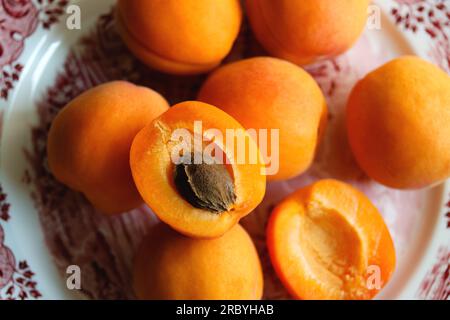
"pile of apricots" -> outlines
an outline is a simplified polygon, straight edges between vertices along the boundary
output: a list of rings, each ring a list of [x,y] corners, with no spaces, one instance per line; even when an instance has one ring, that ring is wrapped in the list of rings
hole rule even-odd
[[[93,206],[106,215],[117,214],[147,204],[160,220],[140,246],[134,261],[133,280],[136,296],[141,299],[261,299],[263,294],[263,275],[259,257],[251,238],[239,224],[240,219],[252,212],[264,198],[267,181],[286,180],[302,174],[310,167],[327,126],[327,105],[320,87],[301,66],[342,53],[352,46],[364,29],[369,0],[219,0],[119,0],[114,13],[119,33],[131,52],[151,68],[168,73],[182,75],[212,72],[198,92],[198,101],[186,101],[170,107],[165,98],[151,89],[120,81],[102,84],[83,93],[62,109],[53,121],[48,138],[48,164],[55,178],[75,191],[83,193]],[[269,219],[266,236],[271,262],[280,280],[294,299],[371,299],[388,283],[395,269],[396,256],[390,233],[379,211],[364,194],[346,183],[330,179],[318,181],[293,193],[275,207]],[[391,188],[412,189],[430,187],[450,177],[450,77],[437,67],[417,57],[406,56],[395,59],[368,74],[356,84],[349,97],[346,113],[347,134],[355,159],[363,171],[372,179]],[[237,152],[224,145],[216,145],[230,162],[218,163],[204,158],[199,162],[174,161],[177,145],[170,134],[178,129],[193,133],[196,121],[202,121],[203,132],[214,131],[223,134],[230,129],[243,131],[247,150],[257,150],[259,145],[246,129],[278,129],[278,166],[276,172],[268,174],[269,162],[259,150],[256,161],[239,162]],[[225,65],[220,64],[230,51],[241,27],[244,11],[247,16],[255,36],[271,56],[250,58]],[[373,265],[379,268],[380,286],[368,285],[368,269]],[[198,157],[191,145],[187,152],[178,152],[181,159]],[[275,153],[270,143],[266,154]]]

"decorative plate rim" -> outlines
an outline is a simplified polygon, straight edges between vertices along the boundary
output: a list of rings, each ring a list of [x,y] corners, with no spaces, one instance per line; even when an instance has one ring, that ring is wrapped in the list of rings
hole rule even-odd
[[[25,0],[21,8],[9,8],[6,1],[0,2],[0,17],[7,16],[5,20],[0,19],[0,28],[7,30],[20,27],[22,32],[20,41],[16,41],[10,52],[6,52],[9,56],[5,58],[5,53],[0,50],[0,110],[0,148],[2,141],[3,122],[5,115],[12,106],[8,104],[23,76],[25,63],[34,50],[30,45],[37,42],[50,30],[62,23],[61,19],[65,13],[65,9],[70,2],[66,0]],[[375,1],[410,41],[418,55],[439,64],[441,68],[450,73],[450,8],[446,8],[443,0],[399,0],[383,1]],[[449,271],[450,263],[450,179],[443,184],[443,201],[434,234],[427,251],[415,272],[413,283],[408,284],[408,295],[404,298],[433,299],[450,299],[450,285]],[[45,286],[38,282],[39,275],[33,272],[33,263],[27,261],[25,252],[19,249],[12,251],[10,222],[14,217],[14,209],[2,184],[2,167],[0,158],[0,299],[10,299],[47,298],[46,291],[40,288]],[[439,13],[447,17],[447,21],[437,19]],[[0,46],[5,39],[0,33]],[[78,3],[84,0],[79,0],[72,3]]]

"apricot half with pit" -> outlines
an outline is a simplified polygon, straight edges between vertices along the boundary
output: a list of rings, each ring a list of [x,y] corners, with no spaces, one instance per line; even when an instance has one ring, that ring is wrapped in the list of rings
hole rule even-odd
[[[321,180],[297,191],[276,206],[270,218],[267,230],[267,242],[271,261],[280,279],[294,298],[305,299],[371,299],[386,285],[394,270],[395,264],[395,251],[391,237],[381,215],[366,196],[349,185],[335,180]]]
[[[261,201],[264,195],[266,181],[264,165],[255,142],[234,118],[214,106],[199,102],[189,101],[175,105],[139,132],[133,142],[131,149],[130,160],[133,177],[137,187],[144,200],[161,220],[183,234],[194,237],[210,238],[220,236],[232,227],[244,216],[251,212]]]
[[[163,224],[159,224],[152,229],[139,248],[135,257],[133,282],[136,295],[139,299],[176,300],[206,299],[223,300],[238,299],[236,300],[261,299],[263,286],[263,278],[259,258],[252,240],[245,230],[239,225],[235,226],[223,236],[215,239],[192,239],[179,234]]]
[[[349,49],[358,38],[364,28],[368,13],[369,0],[255,0],[245,0],[246,8],[251,26],[256,37],[269,53],[279,58],[285,59],[300,65],[308,64],[317,60],[337,55]]]
[[[138,206],[143,202],[134,184],[129,163],[129,152],[133,139],[138,132],[155,118],[168,109],[169,105],[163,97],[153,90],[122,81],[116,81],[100,85],[85,92],[73,100],[61,110],[53,121],[49,132],[47,150],[49,167],[56,179],[73,189],[83,193],[92,204],[103,213],[112,214],[130,210]]]
[[[436,66],[417,57],[407,56],[391,61],[370,73],[356,84],[350,96],[346,112],[348,137],[352,151],[359,165],[369,177],[387,186],[402,189],[416,189],[434,185],[448,178],[450,173],[450,76]]]
[[[204,0],[119,0],[116,10],[116,19],[120,35],[128,47],[138,58],[151,67],[160,71],[176,74],[193,74],[205,72],[214,68],[224,59],[231,49],[240,29],[242,14],[239,0],[222,0],[218,1]]]

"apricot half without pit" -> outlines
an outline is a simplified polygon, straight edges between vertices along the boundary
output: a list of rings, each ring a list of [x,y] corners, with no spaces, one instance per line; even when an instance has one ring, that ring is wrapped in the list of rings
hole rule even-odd
[[[380,213],[365,195],[349,185],[335,180],[320,180],[293,193],[275,207],[269,220],[267,231],[267,243],[271,260],[277,274],[284,285],[295,299],[331,299],[335,300],[346,299],[371,299],[386,285],[393,273],[395,266],[395,250],[389,231]]]

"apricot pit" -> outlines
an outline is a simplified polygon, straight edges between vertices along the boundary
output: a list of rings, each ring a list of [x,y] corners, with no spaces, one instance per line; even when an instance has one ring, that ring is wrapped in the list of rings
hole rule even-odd
[[[174,179],[178,192],[194,207],[207,210],[213,213],[218,213],[230,210],[236,200],[236,195],[232,178],[223,164],[209,164],[205,163],[195,164],[192,163],[188,164],[182,163],[175,166],[175,172]]]

